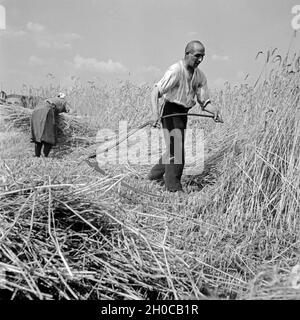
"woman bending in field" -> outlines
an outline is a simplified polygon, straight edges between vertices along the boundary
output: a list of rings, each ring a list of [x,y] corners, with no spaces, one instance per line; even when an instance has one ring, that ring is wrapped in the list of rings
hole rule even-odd
[[[67,112],[71,111],[67,107],[67,102],[65,99],[65,94],[61,93],[56,97],[50,98],[45,100],[39,105],[34,110],[31,117],[31,136],[32,140],[35,144],[35,156],[40,157],[42,148],[43,146],[43,152],[45,157],[49,157],[48,156],[52,148],[57,142],[57,135],[56,124],[58,119],[58,115],[63,112]]]

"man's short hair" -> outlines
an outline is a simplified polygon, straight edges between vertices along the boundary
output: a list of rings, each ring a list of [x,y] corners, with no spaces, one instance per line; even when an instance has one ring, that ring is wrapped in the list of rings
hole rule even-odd
[[[189,52],[193,51],[195,44],[201,45],[204,49],[205,49],[205,48],[203,44],[203,43],[198,40],[192,40],[194,41],[190,41],[186,46],[185,50],[185,54],[189,53]]]

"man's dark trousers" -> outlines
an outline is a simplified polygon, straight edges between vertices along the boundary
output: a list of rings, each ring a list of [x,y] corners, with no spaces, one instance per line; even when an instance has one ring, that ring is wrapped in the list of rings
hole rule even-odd
[[[164,118],[162,120],[162,126],[164,130],[164,135],[166,147],[166,151],[155,166],[151,170],[150,175],[150,179],[155,180],[161,180],[165,174],[164,178],[166,189],[170,191],[182,191],[181,178],[185,162],[184,153],[184,143],[185,131],[187,124],[187,115],[181,115],[172,117]],[[163,116],[178,113],[186,114],[189,109],[174,103],[166,101],[163,110]]]

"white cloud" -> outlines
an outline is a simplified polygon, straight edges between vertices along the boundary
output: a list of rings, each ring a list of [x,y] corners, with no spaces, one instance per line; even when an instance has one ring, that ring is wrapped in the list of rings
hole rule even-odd
[[[2,36],[11,37],[16,37],[18,38],[23,37],[28,33],[23,30],[16,30],[10,27],[7,27],[7,29],[0,32],[1,37]]]
[[[23,38],[34,43],[38,48],[55,49],[70,49],[72,46],[72,42],[81,38],[80,34],[70,32],[60,33],[53,33],[47,28],[43,25],[39,23],[35,23],[29,21],[26,26],[26,30],[17,30],[12,27],[7,26],[7,29],[0,32],[0,37],[11,38]]]
[[[29,57],[29,65],[33,67],[40,66],[44,65],[45,61],[41,58],[34,55],[33,55]]]
[[[22,37],[26,35],[27,33],[25,31],[21,30],[15,30],[17,31],[13,31],[12,34],[13,36],[18,37]]]
[[[53,48],[58,49],[70,49],[72,47],[71,43],[62,42],[54,41],[52,45]]]
[[[40,33],[44,31],[45,30],[45,26],[42,25],[38,23],[28,22],[27,25],[27,29],[32,32]]]
[[[76,69],[81,69],[91,71],[98,71],[108,73],[126,72],[128,71],[126,67],[123,64],[119,62],[115,62],[110,59],[106,62],[104,61],[100,61],[95,58],[83,58],[78,54],[74,57],[73,64]]]
[[[61,35],[66,41],[70,41],[79,39],[82,37],[79,34],[75,33],[64,33]]]
[[[62,49],[67,49],[71,48],[71,44],[69,43],[62,42],[50,40],[42,39],[40,39],[36,41],[37,46],[41,48],[45,48]]]
[[[154,66],[143,66],[139,68],[138,71],[138,72],[143,73],[152,73],[156,74],[161,73],[161,71],[158,67]]]
[[[36,45],[41,48],[51,48],[51,43],[48,41],[44,39],[38,39],[40,40],[36,40]]]
[[[63,33],[61,34],[56,34],[50,35],[52,34],[45,35],[41,38],[37,38],[36,41],[37,46],[41,48],[65,49],[68,49],[72,47],[71,43],[74,39],[75,40],[82,38],[78,34],[74,33]]]
[[[224,61],[228,61],[229,59],[229,57],[227,56],[225,56],[214,54],[213,53],[212,58],[213,60]]]

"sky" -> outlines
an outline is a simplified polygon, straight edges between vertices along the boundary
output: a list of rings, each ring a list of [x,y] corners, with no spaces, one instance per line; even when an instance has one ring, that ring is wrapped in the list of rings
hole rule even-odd
[[[291,9],[296,5],[300,5],[300,0],[50,0],[0,0],[0,13],[5,9],[5,26],[0,14],[0,88],[8,92],[18,92],[23,84],[41,87],[51,81],[67,87],[72,86],[77,76],[83,81],[114,82],[118,80],[130,80],[136,83],[153,83],[159,79],[170,65],[183,58],[185,45],[191,40],[200,40],[206,47],[206,57],[199,67],[206,74],[210,88],[222,87],[226,81],[235,84],[242,83],[249,72],[248,82],[254,81],[263,63],[263,55],[255,60],[258,51],[265,51],[277,47],[280,54],[285,54],[293,38],[291,50],[300,52],[300,31],[292,38],[294,32],[291,22],[296,15]]]

